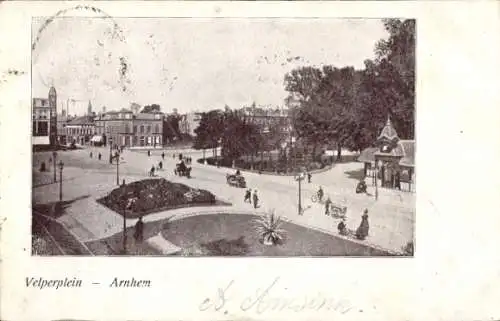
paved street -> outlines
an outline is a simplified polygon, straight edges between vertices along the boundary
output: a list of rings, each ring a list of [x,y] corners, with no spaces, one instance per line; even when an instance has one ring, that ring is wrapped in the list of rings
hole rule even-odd
[[[202,152],[187,149],[180,151],[185,155],[193,158],[191,179],[175,176],[172,171],[178,159],[173,159],[172,154],[178,155],[179,151],[165,150],[164,169],[159,172],[159,176],[194,187],[209,190],[222,200],[232,203],[232,207],[209,208],[210,211],[235,212],[256,212],[261,213],[273,211],[297,224],[308,226],[337,235],[336,227],[338,220],[324,215],[324,205],[311,202],[311,197],[320,185],[324,188],[325,195],[330,195],[333,202],[348,206],[347,224],[350,229],[356,229],[360,222],[363,209],[369,209],[370,234],[365,243],[374,244],[385,249],[397,251],[408,241],[413,239],[414,211],[415,195],[403,192],[379,189],[379,198],[376,202],[373,197],[353,193],[357,181],[346,174],[362,169],[362,163],[352,163],[338,164],[330,170],[312,175],[312,183],[303,182],[302,204],[306,209],[302,217],[297,214],[298,186],[292,177],[242,172],[246,179],[248,187],[258,190],[261,206],[255,211],[251,205],[243,202],[244,189],[227,186],[225,175],[235,170],[199,164],[194,160],[201,157]],[[73,151],[59,152],[57,161],[62,160],[65,164],[63,174],[63,200],[82,198],[72,203],[65,213],[59,220],[83,241],[99,239],[120,232],[122,228],[122,217],[94,201],[116,187],[116,165],[109,165],[109,150],[105,148],[93,148]],[[119,168],[120,184],[123,178],[127,182],[147,178],[147,172],[153,164],[157,165],[161,158],[161,150],[152,151],[152,156],[148,157],[145,151],[127,151],[123,152],[123,162]],[[51,153],[35,153],[33,163],[34,176],[33,203],[48,203],[57,201],[59,196],[59,183],[52,184],[52,172],[40,173],[39,168],[41,160],[47,163]],[[144,221],[153,221],[168,217],[174,214],[178,217],[208,210],[203,208],[187,208],[177,210],[157,213],[147,216]],[[135,220],[128,220],[127,226],[135,225]],[[101,161],[96,159],[99,152],[103,155]],[[369,186],[369,193],[374,194],[373,188]],[[91,150],[94,158],[88,157]]]

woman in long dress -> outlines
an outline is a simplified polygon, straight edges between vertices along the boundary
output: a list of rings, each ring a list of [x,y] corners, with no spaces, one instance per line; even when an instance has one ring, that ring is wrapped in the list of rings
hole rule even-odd
[[[356,231],[356,237],[361,240],[364,240],[368,235],[369,229],[368,214],[368,210],[366,209],[365,208],[364,213],[362,216],[362,220],[359,226]]]

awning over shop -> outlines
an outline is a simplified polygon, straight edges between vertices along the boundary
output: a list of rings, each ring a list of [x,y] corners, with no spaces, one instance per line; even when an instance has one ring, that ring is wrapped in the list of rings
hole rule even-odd
[[[96,135],[91,138],[91,142],[103,142],[103,136],[97,135]]]

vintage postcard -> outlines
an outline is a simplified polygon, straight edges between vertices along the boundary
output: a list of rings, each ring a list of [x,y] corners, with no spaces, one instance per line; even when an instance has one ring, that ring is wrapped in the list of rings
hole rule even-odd
[[[256,319],[388,319],[401,320],[442,317],[438,312],[427,315],[410,307],[419,288],[414,280],[430,242],[425,228],[417,235],[415,227],[428,225],[433,210],[440,221],[444,218],[431,191],[436,168],[429,170],[428,156],[443,159],[448,156],[432,154],[436,144],[446,144],[447,139],[429,138],[429,132],[441,132],[429,119],[443,115],[425,105],[437,65],[424,53],[430,45],[428,27],[438,18],[422,14],[431,6],[411,3],[387,4],[385,15],[381,5],[363,3],[358,11],[349,6],[334,14],[325,14],[325,8],[335,8],[335,4],[288,4],[176,3],[151,3],[149,7],[133,3],[57,3],[8,6],[0,14],[20,23],[19,52],[7,52],[25,68],[7,67],[1,81],[24,117],[10,121],[9,128],[23,129],[17,152],[9,153],[10,162],[22,156],[15,169],[23,172],[23,184],[12,188],[26,207],[19,213],[18,236],[7,242],[2,238],[2,261],[12,258],[28,265],[19,270],[2,271],[2,282],[8,273],[20,273],[6,284],[21,291],[16,297],[22,308],[10,308],[7,319],[27,320],[38,314],[48,319],[62,318],[171,320]],[[15,77],[24,79],[23,90],[11,87]],[[121,296],[127,308],[115,313]],[[44,302],[50,306],[50,313],[39,312]],[[98,302],[76,303],[77,298]],[[17,41],[11,33],[4,41]],[[21,250],[11,247],[18,240]]]

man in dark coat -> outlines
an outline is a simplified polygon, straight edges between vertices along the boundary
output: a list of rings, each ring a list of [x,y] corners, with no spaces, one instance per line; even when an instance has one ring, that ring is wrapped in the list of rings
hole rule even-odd
[[[142,216],[141,216],[135,226],[134,239],[135,237],[136,241],[142,242],[143,240],[143,236],[144,224],[142,220]]]
[[[161,155],[163,161],[165,157],[165,153],[163,151]]]
[[[245,203],[247,202],[251,203],[251,190],[249,189],[247,189],[245,193],[244,201]]]
[[[332,202],[329,196],[325,202],[325,215],[329,215],[330,213],[330,209]]]
[[[253,197],[253,203],[255,210],[258,206],[258,201],[259,199],[257,194],[257,190],[254,190]]]
[[[100,152],[98,155],[98,160],[101,160],[102,156]]]

